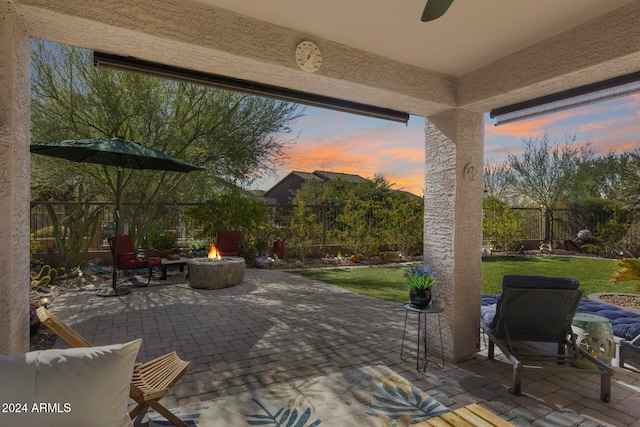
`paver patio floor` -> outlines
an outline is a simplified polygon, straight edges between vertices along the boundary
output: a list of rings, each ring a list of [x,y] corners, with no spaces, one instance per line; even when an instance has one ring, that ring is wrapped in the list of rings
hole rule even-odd
[[[415,359],[401,361],[400,352],[405,315],[402,305],[352,293],[337,287],[282,271],[247,269],[244,281],[236,287],[217,290],[196,290],[189,287],[182,274],[170,271],[168,281],[152,281],[148,288],[133,288],[130,294],[118,297],[98,297],[92,287],[64,294],[53,302],[50,309],[95,345],[124,342],[143,337],[138,361],[145,361],[175,349],[182,358],[193,362],[194,366],[162,401],[165,406],[173,407],[262,388],[280,382],[330,373],[359,366],[381,362],[451,409],[477,402],[518,426],[594,426],[599,425],[640,426],[640,374],[616,367],[612,384],[612,401],[606,404],[599,400],[599,376],[549,373],[523,374],[523,396],[516,396],[507,391],[511,384],[511,365],[501,361],[489,361],[482,352],[471,360],[456,364],[446,363],[442,370],[430,362],[426,373],[416,372]],[[407,344],[415,344],[415,330],[411,329]],[[65,347],[64,343],[57,342],[55,347]]]

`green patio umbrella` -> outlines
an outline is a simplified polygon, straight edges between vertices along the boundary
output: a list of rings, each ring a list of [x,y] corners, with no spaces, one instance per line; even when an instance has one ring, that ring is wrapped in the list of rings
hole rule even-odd
[[[31,142],[29,152],[43,155],[61,158],[77,162],[93,163],[118,167],[115,215],[115,223],[116,229],[114,247],[118,248],[118,230],[120,214],[119,210],[122,182],[122,168],[161,170],[181,172],[186,172],[205,169],[204,168],[127,140],[123,137],[112,138],[56,141],[48,142]],[[130,290],[117,288],[116,281],[117,276],[115,254],[113,257],[112,289],[97,293],[102,296],[109,296],[126,294]]]

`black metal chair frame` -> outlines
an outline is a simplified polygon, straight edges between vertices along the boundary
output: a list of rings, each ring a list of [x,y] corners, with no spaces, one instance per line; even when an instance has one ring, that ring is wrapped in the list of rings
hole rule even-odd
[[[584,291],[573,289],[504,288],[501,307],[497,323],[494,329],[481,321],[481,326],[484,333],[489,337],[488,358],[493,360],[496,345],[513,365],[513,388],[509,390],[517,395],[521,395],[522,381],[522,371],[526,369],[537,370],[541,369],[568,372],[593,373],[601,375],[601,388],[600,397],[602,401],[609,402],[611,397],[611,385],[612,369],[578,346],[571,328],[571,323]],[[543,345],[528,345],[526,350],[516,349],[516,344],[530,344],[532,343],[557,343],[557,352],[548,351]],[[586,369],[570,366],[580,358],[586,358],[595,368]]]
[[[620,342],[619,353],[619,363],[620,367],[625,368],[625,364],[633,367],[636,369],[640,370],[640,334],[631,340],[623,340]]]

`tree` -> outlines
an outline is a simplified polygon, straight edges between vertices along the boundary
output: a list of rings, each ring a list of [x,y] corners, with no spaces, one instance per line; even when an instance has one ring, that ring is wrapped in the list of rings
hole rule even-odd
[[[582,199],[594,199],[615,201],[621,199],[625,184],[625,180],[624,171],[628,169],[630,154],[626,153],[617,154],[610,152],[609,153],[583,161],[579,162],[578,175],[575,184],[572,188],[572,195],[570,196],[574,201],[578,201]]]
[[[342,245],[352,254],[367,256],[374,255],[382,244],[407,256],[411,256],[422,249],[424,200],[411,198],[404,192],[391,189],[393,185],[381,174],[376,174],[373,179],[358,183],[342,179],[335,179],[327,181],[315,180],[306,180],[294,194],[296,204],[303,203],[307,206],[322,205],[325,209],[326,216],[335,217],[335,224],[329,232],[330,236]]]
[[[322,205],[327,204],[325,193],[325,186],[326,182],[321,179],[306,179],[296,191],[291,190],[293,202],[296,203],[303,202],[306,206]]]
[[[502,201],[511,200],[515,198],[514,191],[514,183],[515,177],[507,160],[501,163],[490,159],[484,163],[483,172],[483,183],[486,194],[491,197],[494,197]]]
[[[302,183],[301,187],[294,192],[293,196],[299,201],[303,201],[308,205],[331,205],[342,206],[350,196],[350,193],[354,193],[355,197],[365,200],[381,201],[386,200],[398,192],[392,189],[393,184],[389,182],[383,174],[376,173],[373,179],[369,179],[365,182],[355,182],[340,178],[333,179],[325,181],[321,180],[309,179]]]
[[[350,181],[340,178],[332,179],[324,182],[322,197],[324,204],[338,206],[343,206],[352,193],[355,193],[357,187],[364,184]]]
[[[294,199],[295,207],[292,212],[288,230],[286,237],[289,243],[296,251],[300,261],[304,263],[307,254],[313,244],[319,240],[321,233],[321,229],[316,216],[311,209],[307,207],[303,200]]]
[[[207,201],[201,202],[194,208],[185,212],[186,219],[194,226],[202,230],[202,236],[209,241],[214,241],[219,230],[241,230],[247,239],[252,235],[257,234],[269,225],[269,207],[262,201],[241,189],[231,186],[225,189],[212,195]]]
[[[623,202],[626,209],[636,209],[640,208],[640,149],[637,149],[629,154],[626,164],[623,165],[622,170],[622,179],[624,184],[620,192],[620,198]]]
[[[37,141],[113,137],[122,136],[149,147],[205,167],[207,171],[184,174],[172,172],[123,169],[123,201],[135,204],[130,220],[136,227],[131,230],[137,245],[151,223],[160,204],[178,200],[185,201],[204,200],[224,182],[244,184],[273,171],[284,155],[283,148],[288,141],[281,137],[291,131],[290,125],[302,115],[297,105],[218,89],[159,79],[143,75],[102,69],[93,67],[90,50],[34,40],[32,62],[32,138]],[[115,201],[116,181],[116,167],[67,162],[34,155],[32,194],[52,200],[61,194],[56,188],[68,189],[63,196],[73,199],[77,196],[77,186],[82,181],[87,195],[99,200]]]
[[[399,193],[395,192],[392,188],[394,184],[390,183],[384,175],[380,173],[375,173],[373,179],[366,182],[355,185],[353,189],[356,196],[364,200],[368,200],[380,202],[386,201]]]
[[[509,155],[508,158],[511,168],[516,173],[515,188],[532,202],[540,206],[544,212],[544,240],[550,242],[553,238],[551,226],[553,219],[553,211],[562,201],[567,202],[572,188],[575,184],[581,162],[589,161],[594,155],[589,142],[582,144],[577,144],[575,134],[567,137],[564,145],[550,143],[548,134],[546,132],[541,139],[530,139],[525,141],[525,148],[522,156]]]

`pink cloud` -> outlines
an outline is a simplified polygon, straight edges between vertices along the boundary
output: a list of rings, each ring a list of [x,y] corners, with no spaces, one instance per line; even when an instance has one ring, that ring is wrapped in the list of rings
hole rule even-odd
[[[530,138],[538,138],[547,133],[553,142],[562,142],[567,135],[576,135],[580,144],[589,140],[596,154],[603,154],[610,151],[621,152],[632,150],[640,147],[640,123],[638,119],[640,112],[640,94],[629,96],[536,118],[522,122],[518,122],[497,127],[488,122],[485,127],[485,157],[506,157],[506,154],[515,154],[523,148],[523,141]]]
[[[370,178],[377,173],[381,173],[398,188],[422,195],[424,168],[424,128],[422,118],[412,118],[407,127],[382,121],[376,121],[338,112],[309,108],[306,117],[301,118],[295,126],[299,135],[296,143],[286,147],[287,158],[279,174],[281,178],[292,170],[311,171],[321,169],[357,174]],[[540,138],[546,131],[552,142],[564,142],[566,135],[576,134],[580,144],[590,140],[596,154],[628,151],[640,147],[640,94],[497,127],[490,123],[485,123],[485,159],[495,158],[499,161],[506,158],[507,154],[519,154],[524,146],[523,141],[532,138]]]
[[[302,133],[297,143],[286,147],[287,158],[280,171],[285,174],[292,170],[309,171],[322,169],[338,172],[357,174],[371,179],[376,174],[382,173],[397,190],[401,188],[419,195],[422,194],[424,163],[424,135],[421,128],[418,132],[412,129],[386,125],[368,129],[350,129],[350,131],[328,132],[323,131],[306,137]]]

